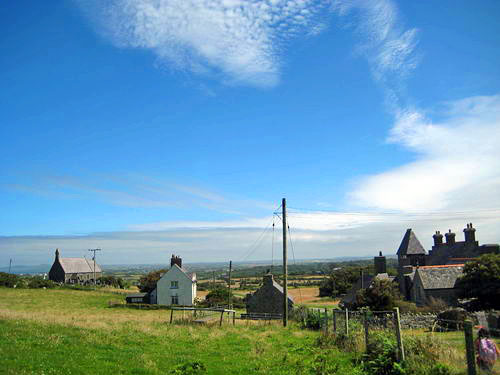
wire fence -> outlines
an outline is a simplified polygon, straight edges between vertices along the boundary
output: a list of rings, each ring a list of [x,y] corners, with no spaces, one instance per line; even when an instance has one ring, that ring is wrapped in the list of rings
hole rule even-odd
[[[478,331],[482,326],[471,321],[439,318],[425,320],[425,325],[415,329],[411,328],[401,329],[401,318],[398,309],[387,311],[355,311],[319,308],[310,308],[302,311],[298,317],[305,326],[322,330],[326,334],[345,338],[353,350],[360,350],[368,352],[373,345],[373,340],[381,336],[395,339],[397,343],[397,361],[403,361],[407,355],[412,356],[421,355],[422,351],[427,351],[437,360],[450,366],[460,373],[471,375],[483,373],[479,365],[477,349]],[[493,327],[488,330],[495,341],[500,337],[500,330]],[[500,364],[495,364],[487,373],[494,374],[500,374]]]

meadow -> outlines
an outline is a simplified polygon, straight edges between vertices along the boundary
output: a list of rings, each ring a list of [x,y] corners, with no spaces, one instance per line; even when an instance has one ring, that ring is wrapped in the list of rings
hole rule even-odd
[[[315,374],[328,373],[351,374],[362,373],[352,363],[352,354],[343,353],[331,347],[321,347],[318,343],[319,333],[300,329],[292,324],[289,328],[285,329],[278,324],[251,324],[240,322],[235,327],[226,322],[221,328],[216,325],[188,325],[178,321],[168,324],[169,310],[144,310],[110,307],[110,302],[123,301],[123,296],[113,292],[100,290],[94,291],[35,289],[0,289],[0,373],[16,375],[33,374],[196,374]]]

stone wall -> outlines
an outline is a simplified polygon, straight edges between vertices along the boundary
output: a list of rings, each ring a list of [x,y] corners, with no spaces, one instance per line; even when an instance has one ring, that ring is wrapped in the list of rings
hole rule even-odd
[[[414,314],[410,313],[400,314],[400,320],[402,329],[430,329],[434,323],[436,319],[437,315],[432,313],[422,313]]]

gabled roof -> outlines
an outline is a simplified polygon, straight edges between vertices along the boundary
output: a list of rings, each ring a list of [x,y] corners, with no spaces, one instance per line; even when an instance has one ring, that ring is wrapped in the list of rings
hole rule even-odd
[[[412,230],[413,229],[407,229],[399,248],[396,254],[400,256],[413,255],[423,255],[427,253],[416,236]]]
[[[416,273],[420,279],[424,289],[450,289],[454,288],[456,283],[457,279],[463,275],[463,264],[456,265],[447,265],[429,266],[421,267],[417,268]]]
[[[59,262],[65,273],[94,273],[94,262],[85,258],[59,258]],[[95,273],[103,272],[100,267],[96,262]]]
[[[178,266],[177,264],[173,264],[169,270],[162,275],[160,276],[162,277],[167,274],[168,274],[169,271],[175,268],[179,269],[182,273],[184,273],[186,277],[190,279],[192,282],[196,282],[196,273],[192,273],[186,272],[188,271],[183,268]]]
[[[282,294],[284,293],[283,287],[273,279],[272,282],[272,286],[275,288]],[[288,299],[294,303],[293,298],[289,293],[288,295]]]

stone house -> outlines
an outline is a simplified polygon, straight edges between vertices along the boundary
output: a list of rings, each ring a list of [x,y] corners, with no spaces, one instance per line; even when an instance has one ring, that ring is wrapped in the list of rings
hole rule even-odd
[[[456,305],[458,299],[457,294],[456,283],[459,277],[463,276],[463,270],[464,264],[455,264],[451,265],[441,265],[417,267],[415,271],[411,291],[411,301],[416,303],[417,306],[423,306],[429,303],[432,298],[441,300],[445,302],[449,305]]]
[[[253,313],[283,314],[284,292],[282,286],[275,281],[272,274],[269,273],[263,276],[263,285],[258,290],[253,293],[247,294],[246,299],[246,310],[248,314]],[[290,312],[293,308],[294,302],[292,297],[288,295],[288,308]]]
[[[170,269],[165,273],[161,277],[158,281],[156,289],[151,293],[150,302],[162,305],[172,305],[193,306],[195,301],[197,290],[196,277],[196,273],[188,273],[182,266],[182,259],[172,254]]]
[[[54,262],[49,272],[49,280],[62,283],[81,284],[94,283],[94,261],[83,258],[62,258],[58,249],[56,249]],[[95,277],[97,281],[102,275],[102,271],[99,265],[95,262]]]

